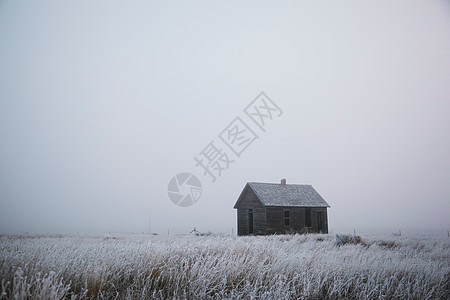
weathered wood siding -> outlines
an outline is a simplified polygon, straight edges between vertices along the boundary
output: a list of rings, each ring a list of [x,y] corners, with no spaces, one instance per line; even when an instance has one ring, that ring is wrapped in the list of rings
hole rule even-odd
[[[284,224],[284,212],[283,207],[266,207],[266,234],[280,234],[285,233]]]
[[[327,208],[311,208],[311,227],[306,227],[305,224],[306,221],[305,216],[305,207],[266,207],[266,234],[279,234],[299,232],[299,233],[314,232],[320,232],[319,227],[317,215],[318,212],[321,212],[323,217],[322,220],[322,233],[328,233]],[[290,211],[290,225],[285,225],[285,218],[284,213],[286,210]]]
[[[327,208],[325,207],[320,207],[318,208],[312,208],[312,227],[314,232],[323,233],[328,233],[328,223]],[[323,218],[322,223],[322,229],[320,232],[317,216],[318,216],[318,212],[322,213]]]
[[[292,214],[291,227],[293,231],[298,232],[304,232],[305,230],[305,208],[299,207],[293,207],[291,208]]]
[[[248,188],[243,197],[237,209],[237,221],[238,235],[249,235],[249,222],[248,215],[249,209],[253,209],[253,235],[266,235],[266,210],[265,208],[258,199],[255,193],[249,188]]]

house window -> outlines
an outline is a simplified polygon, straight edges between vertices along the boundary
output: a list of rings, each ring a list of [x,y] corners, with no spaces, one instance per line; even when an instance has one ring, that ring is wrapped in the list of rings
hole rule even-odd
[[[306,208],[305,211],[305,226],[308,227],[312,227],[311,213],[311,209],[310,208]]]
[[[290,212],[289,210],[285,210],[284,213],[284,222],[285,226],[289,226],[291,225]]]

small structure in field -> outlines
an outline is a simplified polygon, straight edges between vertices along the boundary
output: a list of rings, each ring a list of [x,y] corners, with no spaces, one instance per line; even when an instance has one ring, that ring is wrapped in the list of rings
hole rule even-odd
[[[234,207],[237,211],[237,219],[238,235],[263,235],[293,233],[328,233],[327,208],[330,207],[328,204],[311,185],[290,184],[286,184],[286,180],[282,179],[280,184],[251,182],[247,183],[240,195]]]

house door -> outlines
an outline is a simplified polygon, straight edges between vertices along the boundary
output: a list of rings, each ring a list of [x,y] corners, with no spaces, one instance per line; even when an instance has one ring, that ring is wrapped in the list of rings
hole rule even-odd
[[[253,222],[253,209],[249,209],[248,214],[248,224],[249,234],[253,234],[254,233]]]
[[[324,221],[323,223],[324,219],[323,212],[317,212],[318,231],[321,232],[324,230]]]

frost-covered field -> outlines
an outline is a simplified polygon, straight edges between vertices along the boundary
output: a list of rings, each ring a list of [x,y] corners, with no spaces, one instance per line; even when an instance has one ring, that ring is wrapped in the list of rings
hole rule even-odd
[[[449,299],[450,238],[362,237],[361,243],[335,246],[335,235],[290,235],[285,236],[251,237],[170,237],[148,236],[94,237],[65,236],[61,237],[0,236],[0,265],[1,299],[26,299],[99,298],[112,299],[169,298],[206,299],[210,298],[253,299],[346,299]]]

